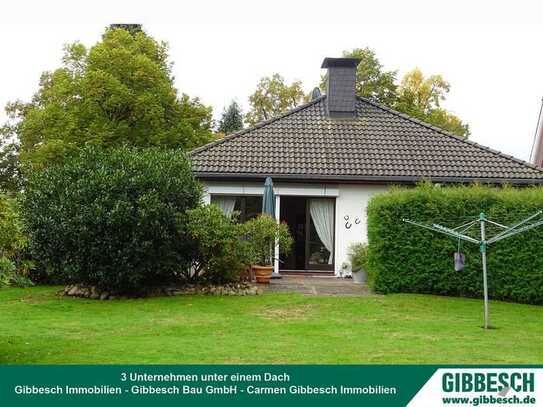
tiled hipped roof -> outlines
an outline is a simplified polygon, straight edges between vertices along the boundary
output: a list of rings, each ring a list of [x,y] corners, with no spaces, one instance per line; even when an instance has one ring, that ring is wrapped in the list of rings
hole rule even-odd
[[[491,182],[536,183],[543,182],[543,171],[525,162],[447,133],[437,128],[362,98],[357,99],[357,117],[353,119],[336,119],[327,117],[325,95],[286,114],[197,149],[190,154],[196,176],[203,177],[226,176],[236,178],[256,178],[271,176],[277,179],[315,179],[345,181],[411,182],[426,179],[443,182],[467,182],[472,181]]]

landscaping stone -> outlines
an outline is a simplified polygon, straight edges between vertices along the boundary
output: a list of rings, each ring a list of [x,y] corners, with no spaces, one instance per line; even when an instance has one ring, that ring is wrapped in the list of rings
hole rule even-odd
[[[75,296],[77,292],[78,294],[78,287],[74,285],[70,289],[67,293],[67,295],[74,296]]]
[[[243,282],[241,283],[233,283],[222,285],[192,285],[165,287],[158,287],[149,291],[147,297],[169,296],[190,295],[203,295],[226,296],[238,296],[257,295],[262,294],[262,289],[251,283]],[[95,287],[89,287],[77,285],[67,285],[61,293],[67,296],[78,297],[101,300],[113,300],[119,298],[126,298],[116,296],[107,291],[102,291]]]

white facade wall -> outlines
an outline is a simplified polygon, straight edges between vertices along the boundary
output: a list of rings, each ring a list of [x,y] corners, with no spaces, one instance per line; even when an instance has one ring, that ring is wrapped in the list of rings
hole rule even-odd
[[[340,275],[343,262],[348,262],[348,254],[349,246],[354,243],[367,242],[367,215],[366,210],[368,202],[373,195],[387,190],[387,186],[383,185],[340,184],[338,187],[338,195],[336,199],[335,250],[335,271],[336,275]],[[350,273],[349,267],[348,273]]]
[[[335,255],[334,268],[337,275],[341,274],[343,262],[348,262],[348,250],[351,243],[367,242],[367,219],[366,210],[369,200],[373,195],[387,190],[387,185],[341,184],[320,184],[284,183],[276,182],[274,186],[274,191],[277,197],[276,214],[279,216],[281,202],[280,201],[281,196],[331,197],[336,197],[335,247]],[[204,203],[210,203],[210,194],[239,195],[263,195],[263,183],[224,182],[214,181],[212,182],[204,182]],[[278,270],[278,261],[274,267]]]

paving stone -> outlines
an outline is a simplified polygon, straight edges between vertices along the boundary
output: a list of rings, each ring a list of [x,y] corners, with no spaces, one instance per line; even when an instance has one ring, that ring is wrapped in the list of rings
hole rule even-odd
[[[284,276],[280,279],[275,279],[271,280],[269,285],[261,285],[265,292],[275,293],[280,292],[297,292],[305,295],[340,296],[364,296],[372,294],[366,285],[353,284],[352,279],[339,278],[330,276],[323,277],[315,276]]]

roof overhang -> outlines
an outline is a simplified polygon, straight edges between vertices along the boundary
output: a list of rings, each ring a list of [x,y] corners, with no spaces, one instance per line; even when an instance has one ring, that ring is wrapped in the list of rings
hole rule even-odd
[[[459,184],[465,184],[476,183],[502,185],[510,184],[513,185],[543,185],[543,178],[525,179],[487,178],[455,177],[437,177],[415,176],[356,176],[332,175],[281,174],[238,173],[194,172],[195,177],[203,180],[242,181],[263,181],[266,177],[270,177],[274,180],[281,180],[291,182],[305,182],[309,183],[322,182],[330,182],[350,184],[415,184],[422,181],[430,181],[436,183]]]

